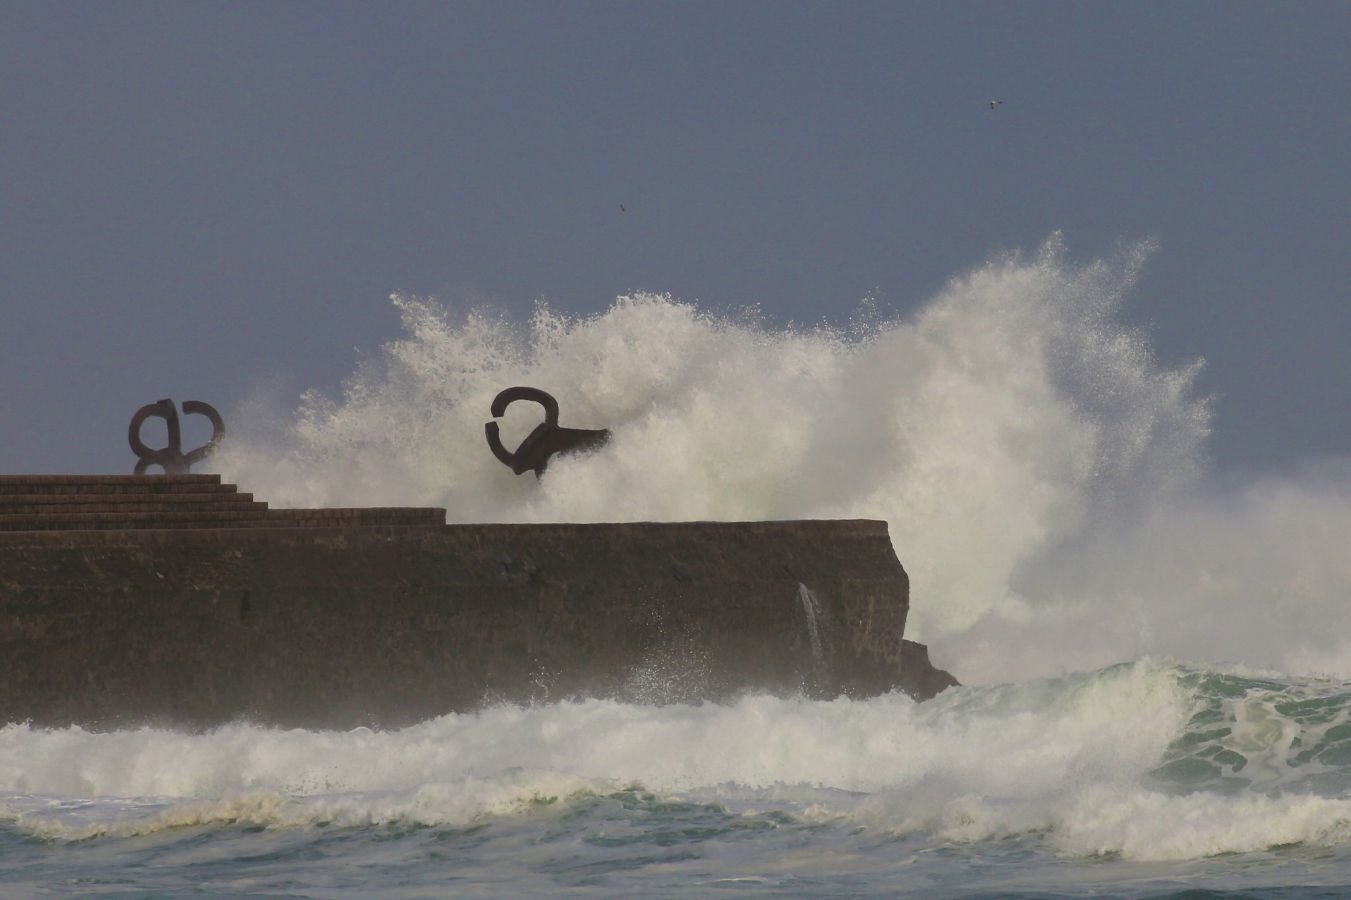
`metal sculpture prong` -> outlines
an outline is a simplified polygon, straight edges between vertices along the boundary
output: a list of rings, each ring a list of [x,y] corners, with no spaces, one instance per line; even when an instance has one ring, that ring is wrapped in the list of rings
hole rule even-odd
[[[225,431],[222,417],[212,406],[202,401],[190,400],[181,404],[184,415],[203,414],[212,424],[212,436],[207,443],[185,454],[181,448],[181,431],[177,411],[172,400],[167,398],[139,408],[133,416],[129,426],[128,439],[132,450],[139,459],[133,473],[142,476],[151,465],[159,465],[166,475],[189,474],[192,465],[206,458],[216,448]],[[152,416],[165,419],[167,434],[167,445],[160,449],[149,448],[142,440],[140,434],[144,421]]]
[[[514,452],[506,450],[501,441],[498,421],[485,422],[485,434],[490,448],[496,458],[518,475],[533,469],[537,478],[543,474],[552,455],[598,448],[610,439],[610,431],[603,429],[575,429],[558,426],[559,406],[554,397],[542,390],[533,387],[517,386],[502,390],[492,401],[491,412],[495,419],[504,415],[508,406],[518,400],[528,400],[538,403],[544,408],[545,420],[530,433]]]

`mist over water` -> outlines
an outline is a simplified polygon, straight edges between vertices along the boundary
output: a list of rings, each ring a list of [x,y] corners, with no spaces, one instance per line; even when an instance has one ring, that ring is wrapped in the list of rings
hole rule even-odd
[[[541,308],[525,327],[480,310],[460,313],[431,300],[395,296],[405,334],[368,356],[337,398],[308,393],[281,434],[237,428],[215,462],[223,473],[275,505],[434,505],[447,507],[450,522],[733,520],[858,517],[884,519],[913,586],[908,636],[929,642],[935,660],[967,683],[999,682],[1099,667],[1148,655],[1308,672],[1351,673],[1351,505],[1351,467],[1339,464],[1219,491],[1205,477],[1210,406],[1194,385],[1201,361],[1170,369],[1152,357],[1145,334],[1124,324],[1119,312],[1152,248],[1137,243],[1104,260],[1073,262],[1056,236],[1034,255],[1002,257],[954,280],[915,315],[887,320],[866,304],[846,324],[777,328],[747,316],[716,315],[668,295],[623,296],[600,315],[572,318]],[[559,398],[563,426],[611,429],[610,445],[588,455],[554,459],[544,479],[514,476],[487,451],[482,428],[498,390],[519,384],[541,387]],[[503,442],[512,447],[539,421],[538,406],[517,402],[503,422]]]

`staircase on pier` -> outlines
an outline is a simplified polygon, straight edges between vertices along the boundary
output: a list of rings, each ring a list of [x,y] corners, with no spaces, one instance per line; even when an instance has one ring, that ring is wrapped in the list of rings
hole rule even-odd
[[[0,531],[39,531],[325,527],[398,526],[444,526],[445,509],[408,507],[276,509],[210,474],[173,475],[0,475]]]

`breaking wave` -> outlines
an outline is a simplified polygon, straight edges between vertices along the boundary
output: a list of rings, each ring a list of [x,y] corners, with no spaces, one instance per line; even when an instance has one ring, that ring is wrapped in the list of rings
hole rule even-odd
[[[369,356],[336,399],[309,392],[279,437],[246,422],[220,454],[220,470],[275,505],[444,505],[452,522],[727,520],[856,517],[884,519],[913,584],[908,636],[930,642],[935,660],[972,684],[1091,669],[1149,654],[1199,661],[1238,661],[1292,671],[1351,672],[1351,577],[1351,466],[1339,465],[1219,492],[1204,477],[1210,410],[1195,384],[1201,361],[1170,369],[1152,357],[1145,334],[1124,324],[1118,312],[1151,248],[1136,244],[1108,259],[1075,264],[1055,237],[1034,256],[1001,258],[953,281],[915,315],[888,320],[866,304],[847,326],[772,327],[750,316],[720,316],[667,296],[624,296],[599,315],[572,318],[541,307],[526,327],[481,310],[459,314],[431,300],[395,296],[406,333]],[[613,441],[587,455],[556,458],[544,479],[514,476],[487,451],[482,431],[495,393],[516,383],[542,387],[559,397],[563,426],[610,428]],[[537,407],[522,402],[509,408],[502,431],[509,447],[533,428]]]
[[[1181,859],[1288,844],[1342,845],[1351,842],[1351,694],[1342,683],[1189,668],[1145,660],[1094,672],[992,687],[955,689],[921,705],[897,694],[860,701],[809,701],[750,695],[734,704],[654,707],[595,700],[526,708],[500,706],[471,715],[450,715],[398,731],[306,732],[235,725],[197,736],[150,729],[101,734],[74,728],[44,731],[16,725],[0,729],[0,820],[58,841],[142,835],[173,828],[226,824],[267,827],[471,827],[509,817],[538,821],[581,814],[588,806],[617,796],[659,812],[677,805],[711,806],[730,823],[775,816],[901,835],[921,831],[955,843],[1038,835],[1060,853],[1077,856],[1110,854],[1132,859]]]

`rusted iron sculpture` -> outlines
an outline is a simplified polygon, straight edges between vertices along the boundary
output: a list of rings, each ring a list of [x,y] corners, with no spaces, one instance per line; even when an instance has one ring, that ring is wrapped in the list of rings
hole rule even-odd
[[[128,437],[131,448],[139,459],[133,474],[144,475],[149,466],[160,465],[165,474],[188,474],[191,466],[207,457],[215,448],[225,433],[221,416],[210,404],[194,400],[186,401],[181,405],[184,415],[200,414],[207,417],[212,426],[212,436],[206,444],[184,454],[181,449],[181,433],[177,411],[172,400],[166,398],[139,408],[130,421]],[[139,435],[145,419],[158,416],[166,421],[168,445],[158,450],[147,447]]]
[[[519,400],[529,400],[540,404],[545,410],[545,420],[530,433],[514,452],[507,451],[500,439],[498,421],[485,423],[485,433],[490,448],[496,457],[518,475],[533,469],[537,478],[543,474],[551,455],[599,448],[610,439],[610,431],[603,429],[594,430],[566,428],[558,425],[559,407],[554,397],[542,390],[532,387],[516,386],[501,391],[492,401],[491,412],[495,419],[501,417],[512,402]]]

